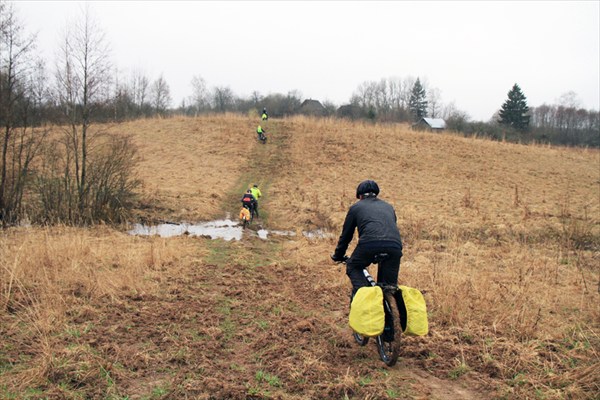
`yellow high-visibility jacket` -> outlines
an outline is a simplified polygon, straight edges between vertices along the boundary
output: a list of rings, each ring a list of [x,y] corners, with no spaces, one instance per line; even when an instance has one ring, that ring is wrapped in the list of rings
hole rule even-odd
[[[250,189],[254,198],[258,200],[261,196],[262,198],[262,194],[259,188],[257,187],[252,187]]]

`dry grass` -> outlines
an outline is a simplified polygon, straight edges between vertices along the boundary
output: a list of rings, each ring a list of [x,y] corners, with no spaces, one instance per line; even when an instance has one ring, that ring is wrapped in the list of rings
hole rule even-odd
[[[439,342],[427,351],[447,360],[425,361],[426,365],[447,363],[450,357],[509,381],[521,375],[532,384],[542,387],[581,361],[581,352],[588,361],[582,365],[598,365],[600,241],[599,153],[595,150],[524,146],[443,135],[416,133],[405,128],[374,125],[358,126],[325,120],[316,122],[300,118],[286,122],[285,129],[298,133],[289,154],[291,166],[282,180],[272,185],[288,189],[274,203],[284,205],[293,197],[295,219],[287,218],[288,227],[310,222],[339,231],[347,208],[354,200],[353,188],[363,179],[374,178],[380,183],[383,198],[395,205],[405,242],[405,250],[400,279],[407,284],[426,290],[434,325],[432,336]],[[598,389],[600,373],[584,369],[579,383],[592,392]],[[329,249],[324,249],[319,264],[327,263],[326,252],[335,246],[332,240]],[[585,395],[573,388],[575,397]],[[290,213],[282,208],[281,215]]]
[[[201,119],[179,118],[161,120],[151,119],[134,121],[118,127],[118,131],[134,135],[142,160],[139,165],[138,176],[143,181],[142,200],[143,204],[154,209],[159,208],[161,212],[157,219],[170,218],[175,221],[185,220],[190,221],[204,220],[222,217],[224,205],[229,201],[228,196],[242,175],[252,168],[252,162],[249,158],[249,152],[255,140],[253,123],[247,118],[230,114],[223,116],[214,116]],[[139,215],[150,218],[155,217],[141,210]]]
[[[106,227],[9,229],[0,236],[0,334],[7,338],[0,348],[0,394],[27,393],[17,398],[36,398],[36,392],[50,398],[134,398],[247,398],[441,398],[594,398],[599,389],[600,313],[600,156],[597,150],[526,146],[440,134],[416,133],[403,126],[372,125],[301,117],[268,121],[268,145],[256,144],[254,119],[230,115],[136,121],[111,129],[134,135],[142,159],[137,176],[143,181],[138,217],[144,220],[199,221],[236,215],[242,190],[250,183],[259,183],[264,195],[261,204],[262,222],[268,228],[298,231],[296,238],[226,242],[190,237],[166,239],[133,237]],[[349,341],[346,323],[348,282],[341,268],[328,261],[337,239],[306,239],[301,231],[323,228],[337,236],[358,182],[369,177],[379,182],[382,198],[395,205],[406,248],[401,267],[401,282],[425,290],[430,313],[431,334],[426,338],[406,338],[401,367],[383,373],[372,348],[356,349]]]

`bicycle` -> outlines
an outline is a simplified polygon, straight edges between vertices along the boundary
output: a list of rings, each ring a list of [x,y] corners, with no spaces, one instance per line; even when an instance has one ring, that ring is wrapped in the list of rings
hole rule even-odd
[[[267,138],[264,133],[259,133],[258,135],[258,139],[262,144],[266,144]]]
[[[390,367],[395,365],[399,357],[400,343],[400,336],[402,332],[402,326],[401,317],[396,299],[396,295],[402,295],[397,285],[391,285],[384,283],[377,283],[365,267],[363,273],[371,286],[381,286],[384,297],[385,326],[384,331],[381,335],[375,337],[377,347],[380,358],[386,365]],[[369,341],[369,337],[365,337],[353,331],[353,336],[356,342],[361,346],[365,346]],[[386,253],[380,253],[375,255],[373,264],[378,264],[390,256]],[[393,339],[390,341],[383,340],[385,335],[392,335]],[[347,262],[344,259],[343,263]]]

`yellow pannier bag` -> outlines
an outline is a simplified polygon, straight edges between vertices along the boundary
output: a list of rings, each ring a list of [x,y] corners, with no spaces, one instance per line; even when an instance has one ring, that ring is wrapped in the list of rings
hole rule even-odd
[[[371,337],[380,335],[384,329],[385,317],[383,305],[383,293],[381,287],[377,286],[360,287],[354,297],[351,303],[349,318],[349,324],[353,331],[365,337]]]
[[[250,216],[251,218],[250,212],[247,208],[243,207],[242,207],[241,211],[240,209],[239,219],[243,221],[246,220],[246,221],[250,221]]]
[[[396,297],[400,312],[403,331],[407,336],[424,336],[428,334],[428,322],[426,305],[425,300],[421,292],[417,289],[404,286],[399,286],[402,295]]]

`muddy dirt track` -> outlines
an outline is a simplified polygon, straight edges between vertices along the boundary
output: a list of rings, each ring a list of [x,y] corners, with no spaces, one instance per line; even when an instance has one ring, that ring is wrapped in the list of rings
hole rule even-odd
[[[353,343],[346,321],[346,289],[330,290],[319,284],[321,277],[318,269],[293,268],[277,261],[271,244],[262,243],[256,238],[240,244],[214,242],[220,259],[226,259],[228,252],[237,252],[236,257],[249,260],[265,259],[255,265],[239,265],[217,262],[213,264],[190,263],[175,268],[161,286],[161,295],[129,297],[117,303],[108,303],[94,315],[82,315],[78,317],[81,332],[90,324],[96,327],[94,335],[81,337],[81,344],[95,348],[100,358],[112,362],[109,372],[119,394],[127,394],[128,398],[167,398],[228,399],[268,398],[281,399],[335,399],[352,398],[477,399],[482,395],[464,387],[465,383],[439,379],[423,370],[418,361],[421,350],[426,354],[425,345],[413,339],[396,367],[388,368],[378,360],[374,344],[362,348]],[[106,396],[105,385],[99,385],[100,391],[88,395],[99,398]]]

